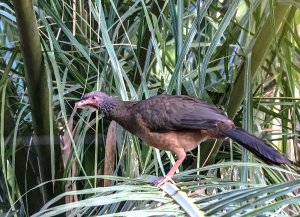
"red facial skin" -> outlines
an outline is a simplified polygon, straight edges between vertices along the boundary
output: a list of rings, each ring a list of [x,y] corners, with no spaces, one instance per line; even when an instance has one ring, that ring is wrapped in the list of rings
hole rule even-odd
[[[74,105],[78,108],[91,107],[98,109],[96,108],[98,108],[97,103],[98,105],[98,102],[96,98],[91,97],[91,98],[84,99],[80,101]]]

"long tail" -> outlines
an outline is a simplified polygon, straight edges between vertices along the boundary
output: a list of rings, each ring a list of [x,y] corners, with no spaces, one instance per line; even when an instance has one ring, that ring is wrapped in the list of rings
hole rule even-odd
[[[263,160],[268,163],[279,165],[280,164],[284,164],[291,165],[291,162],[284,156],[271,146],[262,140],[242,129],[233,127],[233,128],[223,131],[224,134],[240,144],[251,152],[256,155]]]

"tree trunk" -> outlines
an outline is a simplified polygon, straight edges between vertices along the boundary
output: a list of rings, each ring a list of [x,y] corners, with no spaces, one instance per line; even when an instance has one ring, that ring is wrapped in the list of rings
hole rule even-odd
[[[50,123],[49,110],[53,106],[49,104],[49,91],[47,81],[47,75],[45,72],[44,68],[40,41],[35,14],[33,8],[33,4],[31,0],[13,0],[20,40],[21,47],[25,69],[26,86],[27,86],[32,117],[33,133],[33,144],[32,149],[35,153],[36,159],[34,171],[29,171],[25,173],[23,179],[31,180],[33,174],[38,173],[35,178],[41,183],[51,180],[56,176],[57,178],[61,177],[61,171],[62,159],[59,144],[54,145],[55,163],[51,161]],[[38,203],[38,206],[31,206],[29,203],[29,214],[34,213],[44,203],[48,201],[61,191],[60,185],[56,184],[54,189],[53,183],[42,186],[40,189],[42,193],[38,198],[28,198],[28,202],[34,203]],[[54,165],[55,167],[56,174],[52,174],[51,169]],[[20,186],[20,190],[30,190],[25,186]],[[25,160],[24,165],[26,165],[26,157],[24,156],[21,161]],[[27,153],[26,151],[18,153],[22,155]],[[23,173],[23,171],[15,171],[18,173]],[[18,180],[19,184],[23,180]]]

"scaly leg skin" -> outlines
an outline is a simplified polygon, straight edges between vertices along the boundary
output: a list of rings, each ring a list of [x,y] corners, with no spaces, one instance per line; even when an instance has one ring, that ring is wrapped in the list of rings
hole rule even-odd
[[[181,153],[176,156],[178,156],[178,160],[176,161],[174,165],[170,170],[165,177],[161,177],[154,181],[153,184],[155,187],[159,187],[168,181],[169,181],[173,184],[176,185],[176,184],[172,179],[172,177],[178,168],[182,163],[184,160],[186,156],[186,154],[184,151],[182,152]]]
[[[167,175],[168,176],[163,177],[159,177],[158,179],[153,182],[153,184],[155,187],[159,187],[163,185],[165,183],[169,181],[173,184],[176,185],[176,184],[173,180],[172,178]]]

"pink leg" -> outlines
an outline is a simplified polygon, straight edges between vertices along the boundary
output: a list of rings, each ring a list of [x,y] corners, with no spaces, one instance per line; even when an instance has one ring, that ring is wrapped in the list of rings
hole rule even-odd
[[[170,170],[165,177],[161,177],[157,180],[153,182],[154,186],[158,187],[165,183],[165,182],[170,181],[174,184],[176,183],[172,180],[172,177],[178,168],[182,163],[184,160],[186,156],[186,154],[184,150],[183,149],[178,153],[176,154],[178,159]]]

